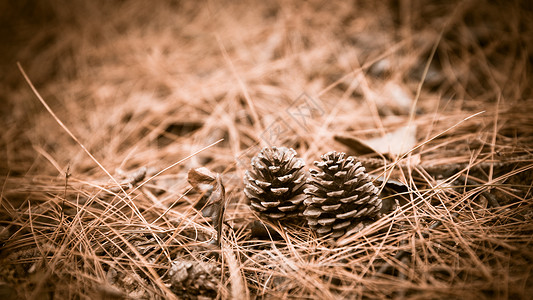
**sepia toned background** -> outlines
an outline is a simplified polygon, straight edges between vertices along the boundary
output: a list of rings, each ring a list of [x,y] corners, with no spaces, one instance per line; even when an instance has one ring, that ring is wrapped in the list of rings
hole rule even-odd
[[[169,298],[174,297],[325,298],[527,298],[531,292],[533,144],[533,7],[526,1],[244,1],[59,1],[3,1],[0,5],[0,127],[0,177],[2,186],[0,212],[0,296],[30,298],[83,298],[93,297]],[[392,207],[371,228],[334,243],[318,238],[306,226],[280,228],[282,240],[274,242],[253,236],[250,227],[259,217],[250,210],[243,192],[243,174],[250,166],[250,159],[266,146],[292,146],[309,167],[325,152],[335,150],[360,157],[369,173],[399,182],[409,192],[388,195]],[[187,180],[187,171],[203,166],[222,176],[226,192],[226,209],[222,251],[204,246],[215,231],[195,205],[200,197]],[[178,288],[168,270],[184,261],[200,262],[213,284]],[[28,84],[32,84],[53,113],[48,111]],[[381,155],[361,149],[361,144],[369,145]],[[383,265],[395,266],[393,271],[379,272]],[[207,254],[211,251],[222,253],[217,260]],[[111,190],[122,182],[124,190]],[[442,225],[428,230],[439,219]],[[394,258],[402,250],[408,255]]]

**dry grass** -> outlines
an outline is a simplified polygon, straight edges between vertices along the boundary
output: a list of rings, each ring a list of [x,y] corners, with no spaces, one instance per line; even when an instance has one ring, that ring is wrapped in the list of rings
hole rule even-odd
[[[230,2],[66,1],[1,3],[4,37],[0,91],[2,99],[0,237],[0,296],[30,298],[151,298],[196,297],[194,288],[176,291],[169,276],[172,262],[191,261],[215,266],[205,279],[215,282],[216,292],[205,292],[206,296],[222,298],[400,298],[417,299],[528,298],[532,291],[533,84],[533,9],[526,2],[489,2],[481,0],[442,4],[438,1],[342,2]],[[353,151],[333,139],[335,133],[369,140],[406,125],[417,127],[415,148],[386,167],[368,167],[373,173],[404,182],[410,189],[405,193],[382,194],[400,204],[366,229],[335,242],[317,238],[306,226],[278,227],[281,238],[273,241],[252,236],[249,225],[258,218],[248,207],[243,192],[242,176],[252,156],[268,143],[295,148],[309,165],[327,150]],[[202,166],[223,174],[227,203],[221,251],[208,242],[216,232],[194,207],[198,197],[186,182],[187,170]],[[17,70],[17,60],[58,120],[45,110]],[[293,118],[294,109],[306,99],[318,109],[304,119]],[[137,181],[137,169],[147,167],[147,175]],[[499,202],[499,208],[489,205],[492,198]],[[59,119],[78,142],[58,123]]]

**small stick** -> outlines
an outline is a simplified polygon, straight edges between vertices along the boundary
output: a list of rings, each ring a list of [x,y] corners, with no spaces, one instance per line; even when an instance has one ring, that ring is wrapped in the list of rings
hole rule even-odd
[[[123,190],[125,191],[134,186],[145,178],[147,170],[146,167],[141,167],[136,171],[132,173],[130,173],[129,177],[126,181],[121,183],[120,186],[116,186],[109,189],[110,193],[118,193]]]
[[[474,167],[480,169],[487,169],[492,166],[495,168],[500,168],[533,160],[533,155],[529,154],[513,157],[503,158],[499,160],[492,161],[485,161],[475,164]],[[470,163],[455,163],[451,164],[440,165],[422,164],[416,166],[422,168],[432,175],[447,175],[469,167]],[[378,169],[386,166],[383,159],[375,158],[369,158],[360,157],[358,158],[365,167],[372,169]],[[403,169],[409,169],[408,165],[400,162],[396,165]],[[390,168],[391,162],[388,162]]]

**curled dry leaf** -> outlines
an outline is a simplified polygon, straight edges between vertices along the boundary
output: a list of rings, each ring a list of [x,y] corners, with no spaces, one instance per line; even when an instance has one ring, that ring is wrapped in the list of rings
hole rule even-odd
[[[216,180],[216,178],[217,174],[204,167],[199,167],[201,168],[190,169],[188,172],[188,180],[191,185],[192,186],[196,188],[199,184],[212,184],[212,182]]]
[[[385,181],[385,187],[389,188],[394,191],[399,193],[403,193],[408,192],[409,189],[407,185],[397,180],[391,179],[386,179],[385,177],[381,176],[377,176],[370,174],[369,175],[369,176],[375,184],[382,185]]]
[[[213,184],[216,179],[217,174],[204,167],[199,168],[191,169],[188,172],[188,181],[191,186],[195,189],[200,192],[204,192],[214,185]]]
[[[223,223],[225,208],[225,189],[222,183],[221,177],[218,173],[217,175],[214,189],[209,199],[206,207],[203,211],[203,217],[211,217],[212,224],[217,232],[217,245],[220,246],[221,242],[222,223]]]
[[[146,167],[142,167],[137,170],[132,172],[127,173],[121,170],[117,170],[118,176],[124,178],[120,183],[120,186],[115,186],[108,189],[113,194],[119,193],[124,190],[124,191],[128,190],[140,182],[146,177],[147,169]],[[105,195],[109,197],[109,194]]]
[[[205,202],[201,205],[202,216],[211,218],[211,222],[217,233],[217,245],[220,246],[221,238],[222,225],[224,217],[225,205],[225,189],[220,174],[217,174],[204,167],[189,170],[188,175],[188,180],[192,187],[203,193],[209,193]]]
[[[199,168],[191,169],[188,172],[188,182],[194,189],[203,196],[199,197],[194,207],[195,209],[200,210],[205,209],[208,199],[213,191],[215,181],[217,176],[215,173],[204,167]]]

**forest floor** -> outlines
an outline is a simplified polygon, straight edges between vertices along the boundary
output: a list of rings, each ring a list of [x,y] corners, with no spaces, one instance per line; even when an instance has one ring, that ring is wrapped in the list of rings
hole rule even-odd
[[[528,299],[533,293],[533,9],[527,1],[320,1],[299,2],[274,1],[63,1],[5,1],[0,4],[2,67],[0,78],[0,185],[0,299],[168,299],[251,298],[360,299]],[[337,239],[319,238],[304,222],[296,224],[270,223],[251,210],[243,189],[243,178],[253,156],[266,146],[292,147],[310,168],[326,152],[334,150],[358,157],[374,180],[385,205],[381,216],[362,230]],[[222,226],[214,225],[199,203],[204,196],[189,183],[188,172],[203,167],[220,176],[225,192]],[[266,233],[261,222],[270,226]]]

